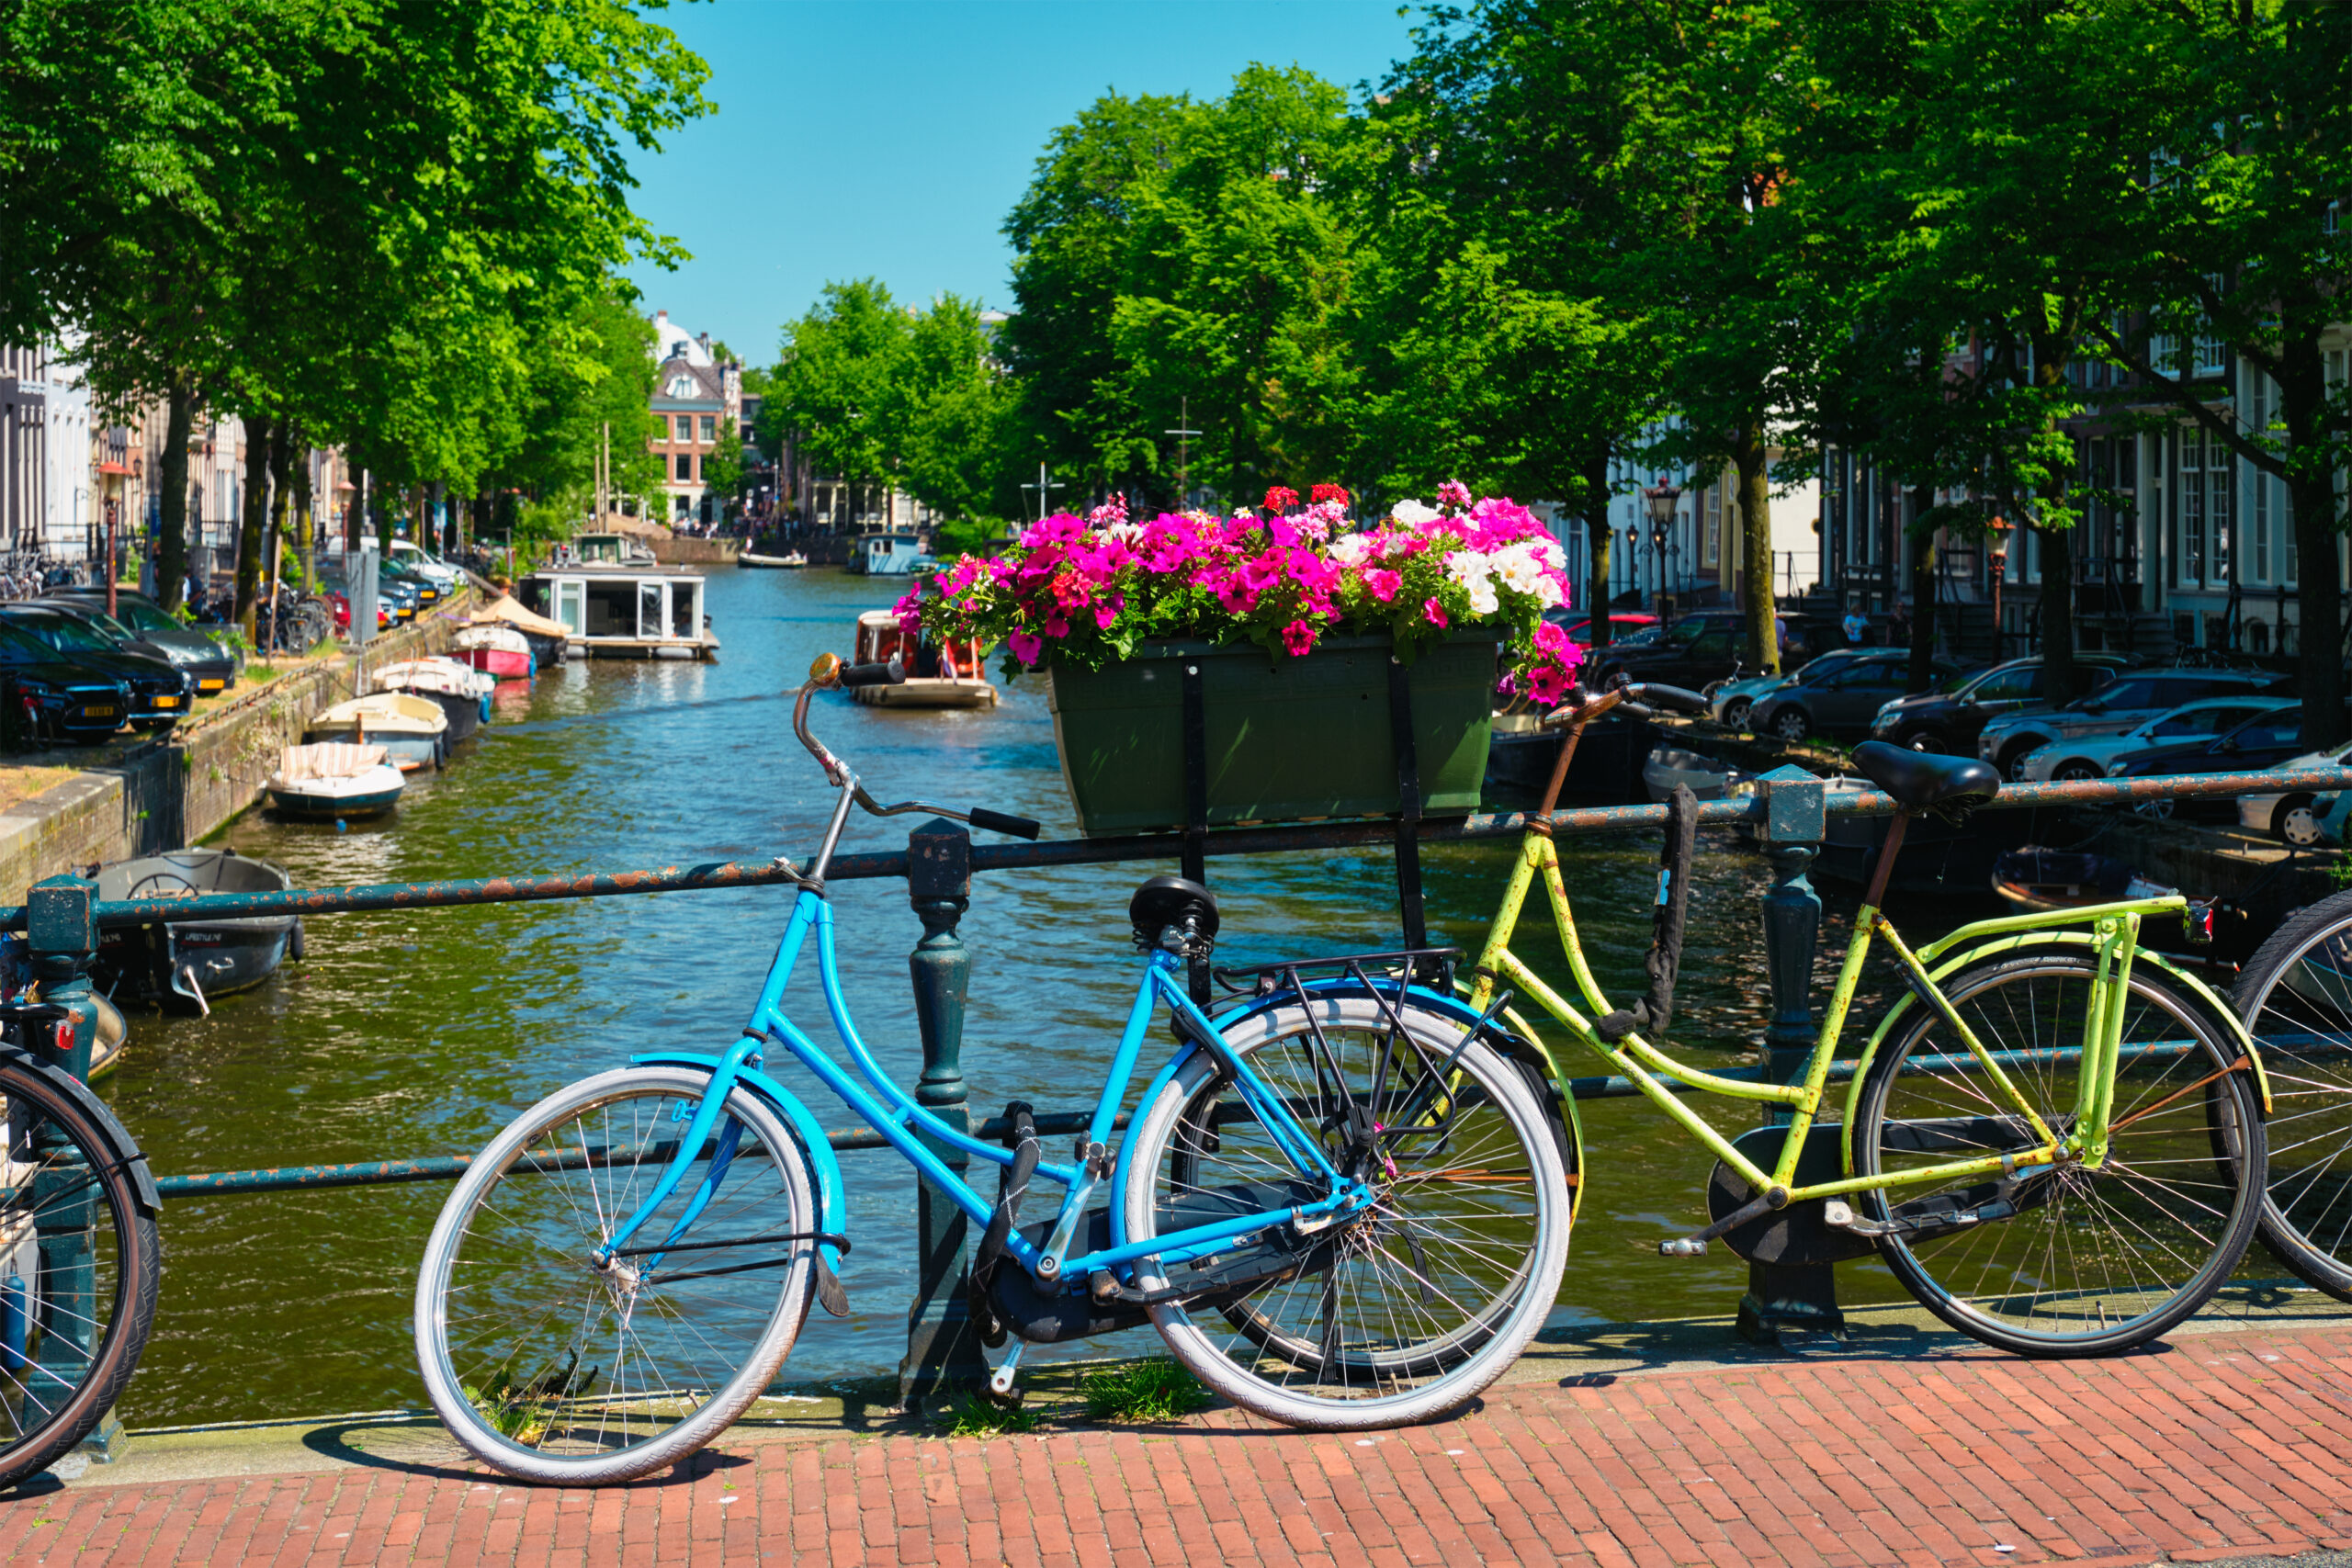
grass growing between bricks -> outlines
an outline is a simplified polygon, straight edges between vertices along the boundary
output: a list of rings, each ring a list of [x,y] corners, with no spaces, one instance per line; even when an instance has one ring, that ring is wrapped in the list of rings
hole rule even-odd
[[[1207,1401],[1206,1392],[1190,1372],[1171,1359],[1160,1358],[1108,1368],[1088,1374],[1080,1380],[1080,1392],[1087,1416],[1095,1420],[1138,1423],[1163,1422],[1192,1412]]]

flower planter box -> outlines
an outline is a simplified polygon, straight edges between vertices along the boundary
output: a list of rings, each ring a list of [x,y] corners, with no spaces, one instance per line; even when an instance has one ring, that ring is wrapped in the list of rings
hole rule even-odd
[[[1273,658],[1259,647],[1182,642],[1152,643],[1134,658],[1092,673],[1056,666],[1048,671],[1048,694],[1064,773],[1085,835],[1099,836],[1182,829],[1187,824],[1182,682],[1185,661],[1202,670],[1208,824],[1384,815],[1401,809],[1387,682],[1392,643],[1383,636],[1327,638],[1303,659]],[[1424,816],[1468,814],[1477,808],[1488,747],[1498,638],[1488,632],[1460,634],[1422,655],[1407,671]]]

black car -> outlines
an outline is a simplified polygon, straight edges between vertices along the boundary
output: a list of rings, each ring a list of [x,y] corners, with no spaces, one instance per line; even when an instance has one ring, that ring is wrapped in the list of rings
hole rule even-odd
[[[1973,755],[1980,733],[1993,717],[2041,703],[2043,694],[2042,659],[2034,656],[2007,661],[1949,684],[1945,690],[1901,697],[1883,706],[1870,725],[1871,738],[1928,752],[1962,756]],[[2077,652],[2075,658],[2091,689],[2113,678],[2124,661],[2112,654]]]
[[[29,603],[0,604],[0,621],[33,638],[76,665],[122,680],[130,690],[130,721],[143,731],[164,731],[188,712],[194,701],[195,681],[160,655],[116,645],[80,617],[56,608]]]
[[[1636,682],[1657,682],[1694,690],[1735,674],[1747,642],[1745,613],[1735,610],[1709,610],[1685,615],[1662,633],[1644,632],[1597,652],[1593,680],[1605,681],[1621,671]],[[1810,656],[1800,626],[1791,616],[1778,618],[1779,646],[1784,666],[1793,669]]]
[[[1810,667],[1792,681],[1755,699],[1749,723],[1753,730],[1794,745],[1810,735],[1860,735],[1868,729],[1879,710],[1891,700],[1901,697],[1909,686],[1910,650],[1899,649],[1839,659],[1824,668]],[[1959,664],[1939,658],[1930,662],[1931,678],[1939,686],[1962,673]]]
[[[0,623],[0,677],[12,683],[21,716],[33,739],[85,744],[102,744],[120,728],[130,713],[131,693],[124,681],[63,659],[40,640]]]
[[[2301,739],[2302,711],[2301,704],[2283,704],[2270,711],[2256,715],[2218,736],[2132,753],[2109,767],[2109,777],[2135,778],[2193,773],[2254,772],[2274,767],[2309,750]],[[2141,815],[2162,818],[2180,813],[2201,815],[2236,814],[2235,799],[2145,801],[2135,805]]]
[[[134,592],[118,590],[116,612],[107,613],[103,589],[75,589],[51,592],[33,603],[54,607],[79,617],[118,645],[130,645],[164,657],[193,678],[198,696],[217,694],[233,686],[237,668],[234,657],[226,648],[179,622],[153,601]]]

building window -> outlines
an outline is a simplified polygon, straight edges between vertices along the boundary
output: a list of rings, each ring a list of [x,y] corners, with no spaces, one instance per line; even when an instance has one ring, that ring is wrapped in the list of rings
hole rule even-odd
[[[690,443],[692,439],[692,415],[682,414],[675,417],[675,440],[681,443]]]
[[[2186,588],[2202,584],[2206,556],[2206,523],[2204,460],[2204,434],[2194,427],[2182,427],[2178,438],[2179,454],[2177,458],[2179,544],[2178,584]]]
[[[681,453],[676,456],[676,479],[681,481],[690,481],[693,477],[693,459],[691,455]]]
[[[716,416],[707,414],[700,416],[700,440],[706,445],[716,441]]]

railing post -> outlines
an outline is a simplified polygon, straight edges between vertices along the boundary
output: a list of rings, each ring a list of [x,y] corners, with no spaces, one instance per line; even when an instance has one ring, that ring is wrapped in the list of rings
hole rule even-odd
[[[969,1131],[970,1121],[959,1056],[967,995],[969,957],[956,929],[970,901],[970,839],[964,826],[936,817],[909,835],[910,901],[924,930],[909,959],[924,1061],[915,1095],[919,1102],[957,1130]],[[907,1354],[900,1367],[901,1402],[911,1410],[930,1399],[944,1400],[984,1379],[988,1371],[978,1339],[969,1321],[966,1296],[969,1247],[967,1215],[955,1203],[918,1178],[918,1285],[909,1314]],[[968,1166],[967,1154],[933,1139],[930,1147],[959,1178]]]
[[[56,1158],[63,1138],[46,1123],[33,1134],[36,1155],[58,1159],[35,1179],[36,1242],[42,1281],[37,1325],[42,1332],[41,1350],[25,1377],[28,1398],[63,1398],[76,1386],[95,1348],[96,1279],[91,1244],[95,1200],[74,1161]],[[71,874],[53,877],[34,886],[28,894],[28,948],[45,1003],[63,1009],[72,1019],[72,1043],[60,1059],[52,1047],[44,1053],[80,1081],[87,1081],[95,1039],[96,1010],[90,999],[87,972],[96,950],[95,883]],[[79,1449],[99,1463],[113,1462],[126,1442],[120,1422],[109,1410]]]
[[[1765,1038],[1765,1077],[1775,1083],[1798,1082],[1816,1040],[1816,1027],[1810,1001],[1810,986],[1818,943],[1822,904],[1806,874],[1817,852],[1826,829],[1825,782],[1793,766],[1783,766],[1758,782],[1765,810],[1762,835],[1774,882],[1762,897],[1762,917],[1772,1010]],[[1738,1305],[1737,1326],[1744,1338],[1772,1343],[1783,1328],[1843,1336],[1846,1325],[1836,1298],[1834,1269],[1827,1265],[1793,1266],[1751,1262],[1748,1290]],[[1792,1118],[1784,1107],[1767,1106],[1764,1125],[1786,1125]]]

